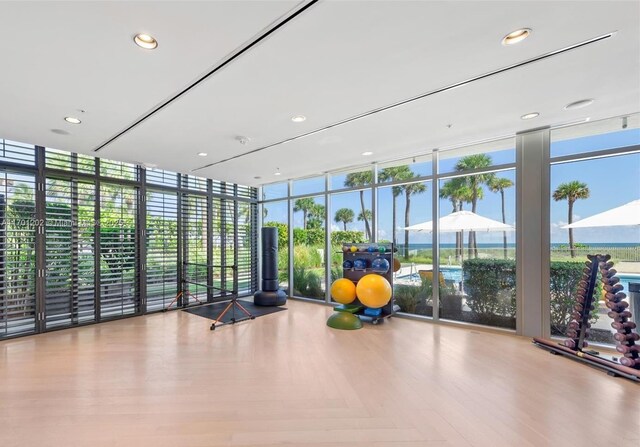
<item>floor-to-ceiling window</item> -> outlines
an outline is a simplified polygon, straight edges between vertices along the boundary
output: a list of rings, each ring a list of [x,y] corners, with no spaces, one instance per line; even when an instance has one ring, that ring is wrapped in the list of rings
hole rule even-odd
[[[439,153],[439,236],[440,318],[510,329],[515,329],[516,321],[515,192],[515,142],[513,138]]]
[[[262,219],[264,227],[273,227],[277,228],[278,240],[278,278],[280,286],[288,293],[289,291],[289,271],[288,267],[289,257],[289,237],[288,214],[288,200],[265,203],[262,208]],[[285,185],[285,197],[286,195],[286,183]]]
[[[165,309],[180,291],[190,291],[202,301],[213,300],[234,288],[241,294],[252,294],[256,285],[256,243],[257,189],[119,162],[0,139],[0,339]],[[185,299],[177,305],[188,304]]]
[[[609,254],[622,284],[630,310],[637,320],[640,304],[631,299],[629,287],[640,288],[640,228],[635,224],[637,217],[632,210],[619,212],[614,218],[597,218],[600,214],[640,199],[640,114],[556,129],[551,131],[550,212],[550,331],[552,336],[565,336],[571,320],[576,293],[585,263],[587,254]],[[595,304],[591,315],[589,341],[613,344],[613,332],[601,285],[598,282],[594,298]]]

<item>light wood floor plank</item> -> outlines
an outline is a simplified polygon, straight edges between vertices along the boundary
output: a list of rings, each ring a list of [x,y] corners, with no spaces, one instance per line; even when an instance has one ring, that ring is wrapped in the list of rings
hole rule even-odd
[[[609,445],[614,438],[626,445],[640,444],[640,385],[610,377],[600,371],[548,354],[521,337],[394,318],[378,326],[367,325],[360,331],[336,331],[325,326],[332,309],[320,305],[290,300],[285,311],[210,332],[208,320],[182,312],[159,314],[0,342],[0,446],[119,446],[190,447],[286,445],[324,447],[506,446]]]

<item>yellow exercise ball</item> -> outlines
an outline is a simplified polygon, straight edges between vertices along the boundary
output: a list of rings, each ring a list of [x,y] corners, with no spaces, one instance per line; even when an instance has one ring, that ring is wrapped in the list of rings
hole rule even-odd
[[[350,247],[350,251],[353,253],[354,253],[358,251],[358,247],[354,245]]]
[[[356,298],[356,287],[354,283],[350,280],[345,278],[340,278],[333,282],[330,289],[331,295],[336,302],[343,304],[349,304],[353,302]]]
[[[387,279],[380,275],[374,274],[369,274],[362,277],[358,282],[356,288],[356,295],[362,304],[370,308],[380,308],[386,305],[390,300],[392,296],[392,289]]]

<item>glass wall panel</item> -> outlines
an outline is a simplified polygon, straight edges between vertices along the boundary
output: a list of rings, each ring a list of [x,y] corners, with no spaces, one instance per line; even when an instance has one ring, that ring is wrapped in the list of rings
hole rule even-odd
[[[563,156],[587,153],[595,151],[631,146],[640,144],[640,114],[591,122],[552,130],[550,153],[552,158]]]
[[[418,156],[403,160],[380,164],[378,167],[378,183],[384,183],[402,181],[408,181],[415,177],[420,177],[431,176],[433,172],[432,161],[432,154]]]
[[[620,213],[617,218],[606,218],[598,222],[585,220],[591,217],[640,199],[640,152],[590,160],[578,160],[552,165],[550,190],[551,226],[550,230],[551,252],[550,280],[551,304],[550,314],[551,334],[555,336],[564,336],[571,318],[578,284],[581,278],[587,254],[609,254],[626,293],[629,297],[629,285],[635,284],[640,288],[640,227],[629,224],[636,214],[632,210]],[[595,296],[595,308],[591,315],[590,341],[613,344],[612,320],[607,314],[609,310],[605,304],[601,285],[599,281]],[[636,320],[640,310],[640,302],[628,299],[629,307]],[[584,137],[580,137],[578,143],[590,147]],[[572,222],[580,227],[570,229],[565,226]],[[617,142],[620,136],[616,131],[611,137]],[[595,135],[596,140],[603,142],[603,135]]]
[[[35,179],[33,175],[24,174],[7,171],[0,171],[0,337],[35,332],[35,280],[36,276],[35,255]]]
[[[149,184],[161,185],[164,186],[177,187],[178,174],[176,173],[160,169],[152,169],[146,169],[146,182]]]
[[[45,229],[46,241],[46,327],[50,328],[68,326],[95,320],[95,254],[94,237],[95,187],[94,183],[80,182],[74,179],[64,179],[48,178],[46,182],[46,225]]]
[[[100,189],[100,234],[101,268],[100,275],[101,281],[100,310],[101,318],[115,317],[137,313],[139,309],[139,293],[137,277],[137,226],[136,222],[137,200],[137,188],[113,184],[102,183]]]
[[[168,306],[177,294],[179,289],[178,276],[177,193],[148,190],[147,195],[146,225],[147,229],[146,235],[147,253],[146,271],[147,279],[147,310],[152,311],[164,309]]]
[[[512,164],[516,162],[515,141],[514,137],[505,139],[448,150],[441,151],[439,155],[439,173],[443,174],[455,172],[467,171],[473,169],[480,169],[507,164]]]
[[[100,176],[109,177],[116,179],[129,180],[137,180],[137,166],[134,164],[123,162],[104,159],[100,159]]]
[[[433,274],[432,225],[432,196],[431,191],[432,183],[428,181],[402,184],[377,188],[378,198],[377,208],[378,216],[378,242],[393,242],[398,249],[395,255],[401,263],[401,269],[394,273],[394,293],[396,301],[402,312],[421,315],[432,316],[432,286]],[[409,177],[414,175],[406,165],[396,167],[384,168],[395,173],[410,172]]]
[[[292,187],[292,195],[303,195],[317,193],[325,191],[325,176],[317,176],[319,177],[307,178],[294,181]]]
[[[328,216],[331,226],[331,251],[330,255],[331,265],[331,274],[330,283],[343,276],[343,264],[342,245],[350,243],[365,243],[373,240],[372,235],[373,216],[372,211],[372,196],[371,189],[333,194],[331,196],[331,208]]]
[[[294,253],[293,266],[294,270],[293,287],[293,294],[302,297],[324,300],[325,296],[325,226],[326,210],[324,196],[302,198],[294,200],[293,209],[293,219]]]
[[[262,200],[268,200],[282,198],[287,197],[288,193],[288,185],[287,181],[282,183],[278,183],[266,185],[262,186]]]
[[[515,169],[484,174],[464,176],[440,180],[440,214],[439,226],[440,248],[440,318],[511,329],[515,329],[516,299],[515,222]],[[460,159],[460,165],[470,163],[474,160],[481,159],[484,154],[472,154]]]
[[[207,248],[207,200],[206,196],[190,194],[183,194],[182,199],[182,235],[185,288],[185,292],[195,296],[201,301],[207,301],[207,275],[208,271]],[[230,262],[233,263],[233,257]]]
[[[257,279],[253,274],[257,266],[257,248],[256,241],[251,238],[251,228],[255,228],[257,219],[257,205],[251,203],[238,201],[238,219],[237,223],[238,239],[237,252],[238,250],[238,293],[243,294],[249,294],[256,290]]]
[[[369,167],[367,168],[361,168],[353,170],[340,172],[332,173],[330,177],[330,189],[333,190],[358,187],[370,185],[373,183],[373,169]]]
[[[278,274],[280,286],[288,293],[289,286],[288,283],[289,279],[288,274],[289,250],[288,241],[289,243],[288,229],[288,201],[283,201],[266,203],[263,205],[262,218],[264,227],[276,227],[278,230],[278,244],[279,248],[278,265]]]

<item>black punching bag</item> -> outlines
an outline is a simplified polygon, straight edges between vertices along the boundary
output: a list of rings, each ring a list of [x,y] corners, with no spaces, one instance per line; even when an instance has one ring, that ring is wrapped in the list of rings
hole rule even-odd
[[[254,304],[261,306],[279,306],[285,304],[287,297],[284,291],[279,288],[278,273],[278,229],[274,227],[262,227],[262,241],[262,289],[254,294]]]

